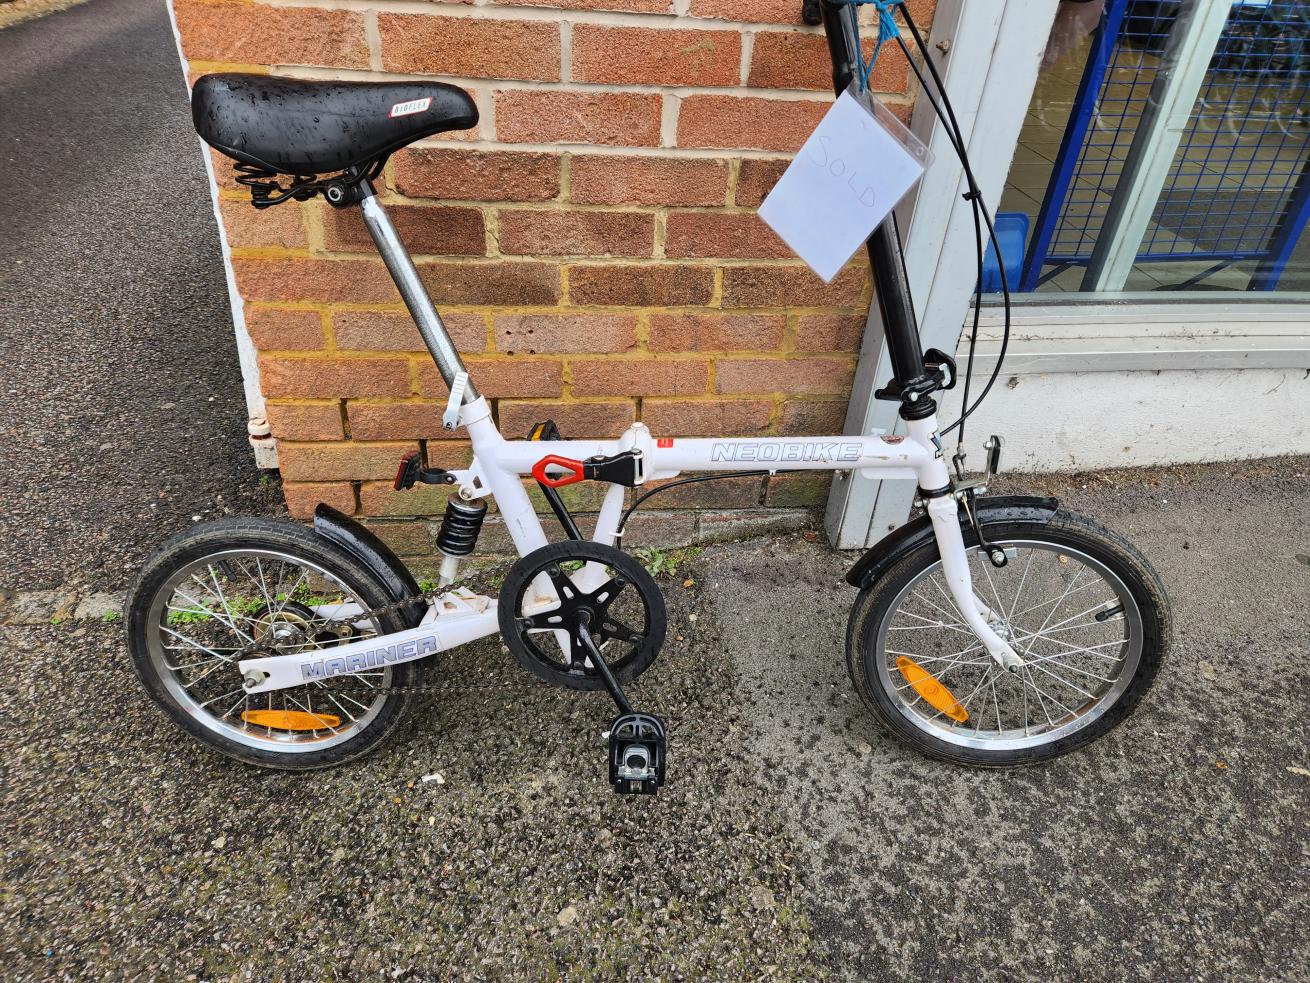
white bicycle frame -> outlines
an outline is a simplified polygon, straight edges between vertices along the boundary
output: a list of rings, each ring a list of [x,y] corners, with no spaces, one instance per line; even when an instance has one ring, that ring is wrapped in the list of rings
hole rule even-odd
[[[454,471],[458,496],[467,501],[492,497],[520,558],[549,543],[540,519],[521,481],[548,454],[578,461],[632,451],[639,457],[638,485],[688,472],[799,471],[845,470],[886,479],[914,479],[922,489],[947,489],[952,483],[937,434],[936,415],[907,423],[908,435],[733,438],[655,438],[641,422],[633,425],[618,440],[506,441],[498,430],[486,400],[478,394],[400,239],[365,181],[364,220],[451,393],[450,420],[467,428],[474,453],[470,468]],[[240,661],[246,692],[264,692],[432,655],[499,631],[496,601],[461,589],[441,596],[416,628],[321,650]],[[954,494],[932,497],[926,504],[939,550],[946,585],[965,622],[999,666],[1012,670],[1023,664],[1019,656],[987,623],[997,617],[975,594]],[[598,544],[617,545],[626,492],[624,485],[612,484],[604,497],[592,537]],[[559,601],[543,577],[532,608],[547,608]],[[456,561],[448,557],[442,568],[443,582],[454,580]],[[572,576],[583,580],[597,573],[584,567]]]

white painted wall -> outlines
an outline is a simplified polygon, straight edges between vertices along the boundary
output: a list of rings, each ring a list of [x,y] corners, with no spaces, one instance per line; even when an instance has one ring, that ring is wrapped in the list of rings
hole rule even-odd
[[[1145,371],[1003,374],[989,398],[968,421],[969,466],[980,469],[983,460],[981,443],[992,432],[1005,437],[1002,472],[1070,471],[1114,467],[1246,459],[1293,454],[1310,454],[1310,377],[1305,369],[1288,369]],[[950,392],[944,419],[953,420],[958,412],[960,389]]]

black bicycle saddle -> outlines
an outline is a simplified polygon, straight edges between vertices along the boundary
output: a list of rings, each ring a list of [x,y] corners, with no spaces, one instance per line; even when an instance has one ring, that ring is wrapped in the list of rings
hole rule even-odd
[[[234,159],[272,171],[302,176],[335,172],[382,158],[399,148],[432,133],[472,128],[480,117],[471,96],[458,87],[443,83],[389,82],[316,82],[242,73],[223,73],[201,76],[192,90],[192,112],[195,129],[205,142]]]

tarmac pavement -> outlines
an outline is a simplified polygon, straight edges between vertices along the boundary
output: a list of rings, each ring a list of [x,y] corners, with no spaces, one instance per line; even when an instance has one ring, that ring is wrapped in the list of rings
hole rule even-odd
[[[398,739],[361,764],[308,775],[265,774],[215,756],[171,727],[146,698],[127,663],[113,601],[152,545],[203,515],[279,511],[277,491],[252,466],[216,237],[166,18],[159,0],[90,0],[82,6],[0,32],[0,150],[10,191],[0,202],[0,495],[0,591],[1,689],[0,975],[5,979],[416,980],[1303,980],[1310,971],[1308,678],[1304,668],[1310,643],[1310,459],[1009,482],[1009,490],[1050,491],[1132,538],[1158,567],[1174,602],[1176,646],[1140,712],[1083,752],[1027,771],[981,773],[930,762],[892,743],[860,707],[845,675],[842,634],[854,593],[840,578],[852,558],[799,538],[714,546],[662,581],[670,606],[670,643],[633,695],[671,725],[670,785],[655,799],[620,799],[607,790],[600,734],[614,713],[604,698],[551,690],[524,675],[496,642],[471,646],[441,660],[433,693]]]

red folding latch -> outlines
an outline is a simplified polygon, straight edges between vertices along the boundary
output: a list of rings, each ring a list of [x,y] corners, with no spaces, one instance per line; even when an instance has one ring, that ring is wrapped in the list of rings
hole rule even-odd
[[[533,477],[539,482],[548,487],[555,488],[583,481],[586,477],[583,463],[575,460],[555,455],[548,455],[536,463],[531,470]],[[547,467],[563,468],[566,474],[552,476],[547,474]]]

